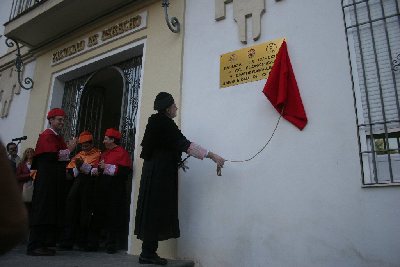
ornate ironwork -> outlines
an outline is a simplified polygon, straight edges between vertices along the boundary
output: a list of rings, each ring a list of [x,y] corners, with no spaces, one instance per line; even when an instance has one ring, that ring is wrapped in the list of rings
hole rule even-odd
[[[169,3],[170,5],[169,0],[163,0],[162,5],[162,6],[164,9],[165,19],[167,23],[168,27],[171,31],[175,33],[179,33],[180,31],[180,24],[179,20],[175,17],[171,17],[171,19],[169,19],[168,11]]]
[[[91,78],[96,73],[89,74],[78,78],[65,83],[62,107],[65,111],[67,115],[67,119],[65,122],[63,135],[66,140],[78,135],[82,130],[88,130],[92,132],[94,139],[94,145],[101,148],[102,139],[104,132],[104,125],[102,125],[102,120],[104,112],[104,105],[105,97],[103,88],[99,87],[91,88],[88,84]],[[120,144],[133,156],[135,145],[136,123],[136,119],[139,101],[139,93],[142,64],[142,58],[141,56],[107,67],[108,68],[118,68],[123,75],[125,83],[122,98],[121,119],[118,125],[122,135]]]
[[[32,89],[33,87],[34,82],[33,81],[30,77],[26,77],[23,81],[23,84],[22,81],[22,73],[24,65],[22,60],[22,56],[21,56],[19,43],[15,40],[11,38],[7,38],[5,42],[8,47],[11,48],[15,46],[17,50],[15,62],[16,70],[18,74],[18,82],[21,88],[28,90]]]
[[[136,122],[136,117],[138,108],[139,100],[139,95],[140,81],[142,65],[142,57],[135,57],[135,58],[117,65],[123,72],[126,81],[124,94],[123,97],[123,109],[121,117],[123,118],[122,123],[120,127],[122,135],[121,141],[121,145],[123,145],[133,158],[133,154],[135,146]]]
[[[102,117],[103,119],[105,96],[105,88],[100,86],[89,86],[86,84],[85,88],[81,95],[79,107],[79,114],[77,119],[76,135],[84,131],[88,130],[93,134],[94,140],[93,142],[96,147],[100,147],[102,143],[104,133],[103,124]]]
[[[62,107],[67,114],[64,127],[63,135],[65,140],[69,140],[74,137],[79,133],[77,126],[78,126],[78,122],[79,114],[78,114],[80,106],[82,94],[83,94],[84,86],[90,75],[85,75],[85,76],[66,82],[64,88],[64,92],[62,104]]]
[[[396,72],[397,71],[399,70],[400,64],[400,53],[399,53],[396,58],[395,60],[394,58],[392,65],[393,63],[393,67],[392,70]]]

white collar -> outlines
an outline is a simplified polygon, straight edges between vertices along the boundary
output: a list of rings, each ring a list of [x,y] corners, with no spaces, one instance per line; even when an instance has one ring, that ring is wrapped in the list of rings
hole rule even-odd
[[[53,134],[59,135],[54,129],[50,128],[49,129],[55,133]]]

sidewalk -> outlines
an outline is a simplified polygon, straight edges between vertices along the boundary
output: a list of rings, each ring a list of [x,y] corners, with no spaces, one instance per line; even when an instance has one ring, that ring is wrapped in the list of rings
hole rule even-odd
[[[47,267],[45,266],[53,267],[96,267],[100,266],[109,267],[148,267],[157,266],[159,265],[145,264],[138,264],[138,256],[129,255],[122,251],[115,254],[108,254],[102,251],[100,252],[65,251],[57,251],[57,255],[48,257],[28,256],[25,254],[26,248],[25,246],[19,246],[7,254],[0,256],[0,267]],[[168,264],[165,266],[178,267],[194,267],[194,262],[186,260],[168,260]]]

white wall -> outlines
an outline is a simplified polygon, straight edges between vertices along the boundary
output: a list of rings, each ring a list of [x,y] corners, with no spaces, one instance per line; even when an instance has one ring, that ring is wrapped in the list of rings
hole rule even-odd
[[[266,0],[267,11],[262,18],[262,35],[258,42],[251,41],[251,25],[249,25],[249,46],[282,37],[287,37],[289,53],[309,122],[302,132],[283,119],[272,141],[263,153],[248,163],[227,163],[220,178],[216,176],[215,167],[210,160],[189,159],[190,170],[180,177],[180,214],[181,236],[178,242],[179,257],[193,259],[202,267],[237,266],[298,266],[317,267],[358,266],[362,267],[399,266],[400,258],[399,204],[400,200],[399,188],[361,188],[361,176],[357,140],[355,115],[341,6],[339,1],[324,0],[282,1]],[[188,139],[199,143],[229,159],[245,159],[258,151],[270,136],[279,115],[261,92],[266,81],[255,82],[219,90],[219,56],[244,47],[239,40],[237,24],[233,20],[232,4],[227,5],[226,19],[218,22],[214,21],[214,0],[188,0],[186,8],[184,69],[182,91],[182,131]]]
[[[0,3],[0,36],[1,34],[0,41],[0,57],[4,55],[6,52],[8,48],[5,43],[5,36],[3,36],[4,32],[4,27],[3,25],[7,22],[8,22],[13,0],[1,0]]]
[[[24,128],[30,94],[30,91],[22,89],[20,95],[14,95],[11,103],[9,112],[7,118],[0,118],[0,138],[4,144],[12,141],[10,139],[27,135],[28,140],[37,140],[38,136],[33,136],[28,133],[24,132]],[[26,64],[23,78],[28,77],[33,77],[35,65],[35,62],[31,62]],[[21,147],[19,153],[22,154]]]
[[[19,137],[25,135],[23,132],[29,97],[29,92],[25,90],[21,90],[21,93],[18,95],[14,95],[12,101],[10,105],[9,115],[5,118],[0,119],[0,138],[5,144],[11,141],[12,138]],[[5,43],[6,38],[7,37],[3,36],[4,32],[4,24],[8,22],[12,4],[13,0],[1,0],[0,5],[0,58],[6,53],[8,48]],[[25,67],[26,69],[25,73],[32,76],[34,65],[34,63],[30,63]],[[21,151],[18,152],[21,154]]]

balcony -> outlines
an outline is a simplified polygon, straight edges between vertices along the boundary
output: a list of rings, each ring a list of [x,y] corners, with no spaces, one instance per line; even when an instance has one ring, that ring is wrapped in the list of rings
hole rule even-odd
[[[102,17],[113,13],[128,6],[132,6],[147,2],[151,2],[151,0],[105,0],[101,1],[97,0],[13,0],[9,21],[5,24],[4,35],[10,38],[17,40],[31,48],[36,48],[47,44],[72,32],[77,29]]]

